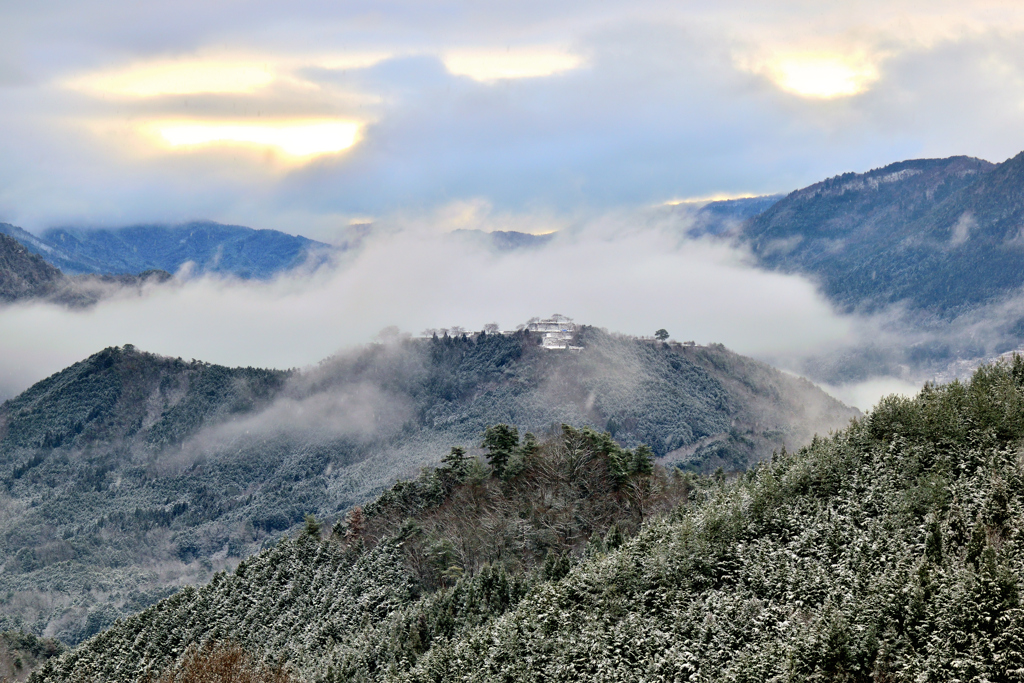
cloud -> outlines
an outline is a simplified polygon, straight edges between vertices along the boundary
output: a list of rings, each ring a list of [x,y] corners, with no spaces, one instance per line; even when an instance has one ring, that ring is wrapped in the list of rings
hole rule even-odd
[[[244,122],[225,123],[221,122],[181,121],[157,122],[153,124],[154,131],[172,148],[188,148],[222,144],[253,145],[259,147],[274,147],[291,156],[305,158],[318,155],[336,153],[350,148],[357,142],[361,123],[348,121],[307,121],[303,120],[255,124]]]
[[[148,351],[230,365],[297,367],[310,365],[344,347],[368,342],[383,328],[393,324],[409,332],[458,325],[476,331],[496,319],[507,329],[532,317],[557,311],[574,316],[579,322],[633,334],[649,334],[664,326],[678,339],[723,343],[743,353],[763,354],[796,349],[813,349],[846,336],[848,327],[815,292],[812,284],[798,277],[757,271],[746,264],[745,255],[723,244],[681,238],[680,225],[651,214],[612,214],[572,227],[543,248],[497,254],[472,241],[454,238],[426,217],[402,216],[382,221],[377,236],[336,268],[261,283],[203,278],[104,301],[89,311],[72,311],[44,304],[0,308],[0,389],[8,395],[108,345],[131,343]],[[508,217],[498,216],[498,226],[505,227]]]
[[[0,308],[0,396],[6,397],[104,347],[131,343],[149,352],[228,365],[286,368],[310,366],[342,349],[371,342],[384,327],[396,326],[408,333],[458,326],[473,331],[497,320],[505,330],[536,316],[559,312],[612,331],[643,336],[665,327],[677,341],[715,342],[811,378],[838,397],[866,410],[886,392],[912,393],[925,382],[968,377],[975,366],[1014,348],[1024,322],[1024,292],[948,320],[931,319],[897,306],[869,316],[836,314],[809,279],[757,269],[747,253],[722,240],[686,238],[697,206],[678,205],[567,216],[555,213],[509,213],[479,198],[421,212],[403,211],[376,219],[370,236],[333,266],[257,282],[206,277],[122,292],[87,310],[71,310],[45,303]],[[455,230],[511,230],[558,233],[545,245],[505,253]],[[282,423],[328,410],[297,400],[283,406]],[[369,407],[380,402],[364,397],[355,401]]]
[[[581,57],[563,49],[540,46],[523,48],[519,47],[513,52],[510,47],[504,50],[496,49],[464,49],[451,51],[444,54],[442,59],[448,71],[456,75],[467,76],[477,81],[488,82],[511,79],[544,77],[578,68],[584,63]]]
[[[842,171],[866,169],[911,156],[964,153],[1000,160],[1024,148],[1016,104],[1024,93],[1021,65],[1024,10],[1014,3],[872,2],[807,10],[803,3],[699,3],[493,3],[483,6],[394,2],[383,5],[311,3],[287,11],[272,3],[188,3],[174,10],[115,1],[82,3],[44,2],[10,8],[0,32],[0,123],[8,133],[0,143],[0,218],[34,229],[70,224],[100,225],[204,218],[322,236],[354,215],[380,215],[405,207],[415,210],[481,197],[508,211],[575,211],[650,204],[682,197],[786,192]],[[222,145],[169,149],[146,131],[156,122],[174,120],[265,127],[269,121],[357,121],[365,124],[360,141],[342,155],[314,155],[300,164],[286,163],[267,146]]]
[[[261,65],[256,61],[232,61],[201,59],[186,59],[143,64],[112,72],[93,73],[73,79],[68,83],[69,87],[99,93],[143,98],[165,95],[179,95],[203,93],[249,93],[262,88],[273,82],[275,76],[265,63]]]

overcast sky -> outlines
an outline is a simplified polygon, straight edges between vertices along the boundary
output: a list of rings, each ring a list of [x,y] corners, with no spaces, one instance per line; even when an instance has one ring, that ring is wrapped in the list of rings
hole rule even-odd
[[[356,260],[317,278],[255,286],[205,281],[76,313],[42,305],[0,311],[1,396],[111,343],[131,342],[154,351],[220,362],[283,366],[309,364],[343,345],[367,341],[385,324],[416,332],[423,326],[513,324],[557,310],[588,322],[639,335],[665,325],[679,337],[720,342],[763,357],[837,344],[857,326],[831,311],[808,281],[750,271],[744,254],[702,243],[680,242],[673,228],[651,223],[651,212],[667,202],[786,192],[845,171],[864,171],[903,159],[964,154],[1000,162],[1024,149],[1024,2],[627,1],[495,2],[192,2],[0,1],[0,219],[36,232],[54,226],[106,226],[208,219],[334,240],[354,221],[388,227]],[[436,237],[458,227],[566,233],[545,255],[499,257]]]
[[[964,154],[1000,161],[1024,149],[1021,105],[1024,94],[1024,5],[1018,2],[803,2],[619,2],[276,2],[182,1],[43,2],[0,3],[0,219],[33,230],[59,225],[108,225],[203,218],[330,238],[349,221],[464,201],[486,201],[505,212],[564,214],[690,198],[785,192],[837,173],[864,170],[907,158]]]

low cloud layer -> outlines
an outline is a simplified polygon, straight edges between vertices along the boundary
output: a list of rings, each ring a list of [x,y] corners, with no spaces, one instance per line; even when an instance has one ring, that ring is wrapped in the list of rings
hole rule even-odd
[[[355,253],[311,275],[288,276],[266,283],[201,278],[108,299],[89,310],[75,311],[48,304],[18,305],[0,310],[0,391],[9,396],[38,380],[109,345],[132,343],[146,351],[224,364],[285,368],[311,365],[342,348],[371,341],[381,329],[393,325],[414,335],[428,328],[459,326],[475,331],[496,320],[505,330],[536,316],[558,312],[573,316],[577,321],[631,334],[649,334],[666,327],[676,339],[723,343],[739,352],[757,355],[808,353],[847,338],[850,323],[833,313],[811,283],[799,277],[761,272],[746,264],[744,254],[724,244],[682,238],[684,223],[649,214],[612,215],[568,228],[546,247],[501,254],[442,230],[434,213],[419,220],[405,216],[383,226]],[[512,219],[497,217],[501,227]]]
[[[44,302],[0,308],[0,398],[12,396],[35,382],[107,346],[130,343],[150,352],[235,366],[303,368],[340,351],[378,339],[380,331],[393,326],[407,334],[454,326],[475,332],[494,322],[509,330],[533,317],[563,312],[579,322],[629,334],[648,335],[663,327],[678,341],[716,342],[812,379],[840,399],[865,410],[886,393],[912,394],[925,382],[964,378],[980,363],[1017,348],[1024,311],[1024,291],[948,320],[928,317],[897,305],[870,316],[838,314],[806,277],[760,270],[746,251],[723,238],[688,237],[698,204],[570,217],[541,213],[500,212],[484,200],[453,203],[427,212],[395,214],[374,224],[368,236],[334,262],[312,272],[299,270],[267,282],[187,276],[187,268],[171,283],[127,288],[88,309],[72,309]],[[549,242],[513,251],[495,250],[485,231],[558,231]],[[321,409],[300,404],[282,406],[284,422]]]

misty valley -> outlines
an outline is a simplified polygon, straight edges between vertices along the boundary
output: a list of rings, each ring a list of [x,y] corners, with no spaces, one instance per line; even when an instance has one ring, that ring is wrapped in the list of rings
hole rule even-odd
[[[274,311],[303,308],[304,296],[336,300],[338,292],[368,291],[338,323],[312,303],[310,319],[325,327],[375,320],[375,295],[361,285],[396,278],[421,256],[431,277],[399,291],[428,313],[446,277],[502,306],[495,293],[555,290],[612,281],[601,293],[615,307],[616,272],[602,268],[605,249],[627,258],[643,250],[672,264],[651,307],[678,298],[705,304],[713,321],[744,316],[719,309],[713,287],[672,287],[701,281],[704,255],[743,283],[751,312],[773,323],[767,301],[793,292],[808,310],[753,331],[754,351],[741,353],[682,329],[625,335],[583,318],[532,318],[514,329],[446,327],[410,334],[388,326],[371,343],[351,344],[312,365],[288,369],[184,359],[128,343],[91,349],[51,374],[2,376],[0,415],[0,681],[662,681],[1016,681],[1024,670],[1024,456],[1024,251],[1024,154],[996,165],[970,156],[903,161],[864,173],[840,175],[787,194],[668,205],[633,213],[625,223],[543,232],[458,228],[439,235],[369,221],[352,223],[335,243],[210,221],[32,232],[0,224],[0,317],[11,345],[26,327],[147,313],[139,331],[171,310],[210,320],[216,311],[273,301]],[[914,385],[913,397],[881,393],[860,410],[829,394],[891,381]],[[816,311],[836,329],[817,339]],[[256,334],[244,344],[273,346],[280,338]],[[536,265],[543,277],[519,277],[523,264]],[[68,334],[67,349],[87,343]],[[202,309],[207,297],[225,308]]]

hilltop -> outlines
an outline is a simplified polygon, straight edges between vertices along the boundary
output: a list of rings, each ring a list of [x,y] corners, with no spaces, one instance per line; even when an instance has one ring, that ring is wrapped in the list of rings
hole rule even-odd
[[[301,522],[307,513],[334,521],[352,506],[372,499],[397,479],[439,462],[453,445],[476,455],[484,428],[502,422],[541,436],[566,425],[607,430],[625,449],[647,444],[657,462],[699,471],[742,469],[785,446],[791,448],[841,426],[857,414],[806,382],[716,346],[681,346],[612,335],[582,326],[573,340],[579,351],[544,349],[530,332],[394,340],[345,353],[301,373],[235,368],[158,357],[129,347],[108,349],[47,379],[0,407],[0,479],[6,491],[0,501],[0,548],[7,559],[0,576],[4,626],[51,633],[73,643],[184,584],[207,579],[215,569],[229,567]]]

